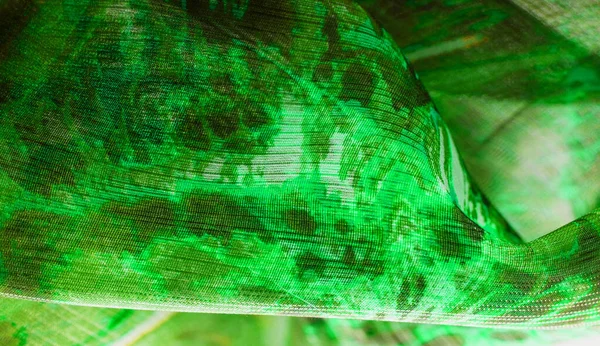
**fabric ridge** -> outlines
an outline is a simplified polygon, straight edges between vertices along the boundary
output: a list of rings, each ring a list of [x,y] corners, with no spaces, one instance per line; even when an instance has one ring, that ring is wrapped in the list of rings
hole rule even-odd
[[[591,30],[596,20],[594,11],[579,23],[563,2],[546,1],[240,0],[79,0],[0,0],[0,309],[0,344],[41,344],[180,344],[322,344],[493,345],[554,343],[595,335],[599,323],[600,241],[600,109],[600,62]],[[63,328],[53,334],[44,334],[52,323]],[[595,0],[575,8],[600,8]]]

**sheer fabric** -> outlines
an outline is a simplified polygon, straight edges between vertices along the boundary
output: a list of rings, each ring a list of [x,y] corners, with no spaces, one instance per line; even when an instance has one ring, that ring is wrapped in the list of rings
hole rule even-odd
[[[24,308],[38,311],[40,317],[58,309],[109,324],[85,336],[89,342],[134,341],[147,336],[146,326],[195,318],[175,311],[347,318],[481,327],[540,328],[597,325],[599,259],[598,164],[597,60],[589,37],[547,29],[554,21],[545,17],[531,21],[531,7],[469,0],[450,4],[380,1],[349,2],[341,1],[13,1],[2,1],[0,60],[0,295],[6,298],[6,320],[40,326],[39,317],[19,317]],[[469,333],[491,341],[493,330],[454,329],[417,337],[427,326],[335,320],[271,318],[270,322],[304,329],[303,337],[326,340],[354,329],[402,342],[467,341]],[[6,326],[7,340],[23,341],[17,322]],[[418,77],[398,46],[402,45],[422,78]],[[102,307],[88,308],[30,302],[34,301]],[[155,313],[104,308],[161,310]],[[397,340],[401,330],[413,339]],[[570,168],[562,175],[552,174],[558,168]]]

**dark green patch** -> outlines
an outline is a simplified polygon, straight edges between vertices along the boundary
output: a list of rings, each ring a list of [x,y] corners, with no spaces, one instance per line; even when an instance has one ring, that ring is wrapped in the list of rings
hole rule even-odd
[[[370,102],[372,95],[374,94],[376,82],[376,78],[372,71],[361,63],[356,62],[353,63],[347,68],[342,77],[342,90],[339,96],[341,100],[347,101],[352,100],[356,100],[360,102],[363,107],[367,107]]]
[[[211,79],[210,81],[210,85],[214,91],[223,96],[233,99],[239,97],[236,91],[236,86],[234,82],[229,74],[220,75]]]
[[[13,83],[7,80],[3,80],[1,81],[0,82],[0,105],[7,102],[11,99],[12,99],[12,87]]]
[[[360,273],[370,278],[370,279],[374,279],[384,273],[385,269],[384,260],[374,259],[369,256],[366,256],[361,263],[359,270]]]
[[[132,221],[135,227],[137,239],[143,243],[151,242],[154,237],[170,237],[175,235],[176,216],[175,213],[175,204],[167,199],[155,197],[147,197],[131,205],[110,204],[104,209],[115,214],[122,218]]]
[[[222,43],[232,38],[228,30],[235,32],[241,31],[252,33],[252,37],[258,41],[256,44],[279,47],[282,55],[288,56],[293,42],[293,30],[297,22],[296,18],[295,9],[291,1],[287,0],[276,0],[248,1],[248,7],[245,12],[233,11],[240,6],[236,1],[217,1],[212,7],[209,0],[187,1],[187,12],[199,19],[198,23],[202,26],[207,38],[212,43]]]
[[[191,150],[198,151],[206,151],[210,149],[211,143],[210,135],[207,130],[202,120],[195,114],[188,112],[183,116],[178,125],[176,130],[177,138],[179,138],[184,146]]]
[[[143,81],[134,93],[135,103],[132,107],[128,107],[126,114],[127,118],[126,125],[130,140],[134,146],[142,146],[146,147],[148,143],[159,145],[163,143],[165,136],[165,130],[170,115],[165,111],[166,94],[164,90],[169,90],[172,85],[171,81],[158,79],[154,80]]]
[[[216,297],[217,293],[214,282],[219,282],[219,279],[227,276],[233,267],[218,259],[213,252],[199,250],[192,246],[183,245],[185,246],[175,246],[177,253],[176,257],[171,255],[164,256],[164,250],[169,251],[161,246],[157,254],[150,254],[150,262],[165,280],[165,287],[169,292],[171,296],[193,297],[204,296]],[[171,244],[168,248],[173,248]]]
[[[281,304],[287,302],[294,303],[293,299],[289,294],[284,291],[280,290],[276,290],[266,287],[262,286],[248,285],[243,285],[239,287],[239,294],[246,299],[253,302],[259,302],[262,304]]]
[[[258,105],[254,106],[248,104],[242,112],[242,121],[244,125],[251,129],[254,129],[268,124],[271,122],[271,118],[262,106]]]
[[[535,276],[529,273],[513,268],[506,266],[500,266],[496,264],[494,267],[494,272],[500,273],[499,278],[501,281],[509,284],[523,292],[527,293],[532,291],[536,284]]]
[[[344,252],[343,261],[344,264],[351,267],[355,265],[356,263],[356,256],[354,251],[352,247],[350,246],[346,246],[346,248]]]
[[[316,68],[313,73],[312,81],[317,82],[330,82],[333,76],[333,70],[331,64],[332,63],[325,62],[321,62]]]
[[[342,234],[346,234],[352,231],[351,227],[347,221],[343,219],[339,219],[334,225],[334,229]]]
[[[290,209],[285,214],[285,221],[288,227],[299,233],[303,235],[314,235],[316,231],[317,227],[317,223],[309,212],[305,210],[297,209]]]
[[[330,61],[340,54],[341,50],[340,39],[341,41],[341,36],[338,31],[339,23],[338,19],[334,11],[329,7],[327,13],[324,23],[322,31],[327,38],[328,45],[328,49],[322,59],[324,61]]]
[[[312,155],[311,156],[315,163],[317,163],[326,158],[329,153],[331,149],[331,133],[327,132],[322,129],[316,129],[306,134],[305,140],[305,144]]]
[[[453,218],[460,226],[465,235],[474,242],[478,243],[484,240],[485,236],[485,231],[466,215],[463,211],[458,208],[453,208],[452,210]],[[484,204],[489,206],[489,203]]]
[[[212,108],[206,110],[207,113],[205,118],[209,127],[215,135],[221,138],[227,138],[234,134],[238,130],[240,123],[240,117],[237,109],[229,109],[223,105],[214,104]]]
[[[306,271],[313,271],[320,276],[322,276],[326,268],[327,262],[326,260],[318,256],[311,252],[306,252],[296,258],[296,263],[299,269],[299,276],[302,277]]]
[[[378,59],[378,65],[381,70],[381,74],[384,80],[387,85],[387,89],[391,97],[393,108],[397,111],[403,108],[410,108],[429,104],[431,100],[428,93],[421,82],[415,76],[412,66],[409,63],[407,71],[398,70],[402,67],[396,66],[393,62],[388,59]]]
[[[240,154],[247,153],[251,153],[257,145],[257,141],[251,135],[247,133],[243,133],[238,136],[234,136],[229,139],[224,143],[223,148],[229,152],[242,153]]]
[[[33,0],[7,0],[0,3],[0,31],[0,61],[4,60],[8,55],[9,50],[14,44],[21,33],[30,21],[36,14],[37,10]]]
[[[117,84],[114,90],[103,84],[99,83],[100,77],[97,70],[87,66],[70,72],[74,75],[82,75],[79,80],[80,84],[69,95],[66,105],[71,110],[70,114],[73,120],[73,126],[87,144],[93,146],[97,141],[101,141],[108,157],[112,163],[117,164],[124,158],[124,152],[128,142],[126,122],[122,117],[124,105],[119,93],[125,88]]]
[[[554,274],[550,279],[557,282],[568,279],[574,276],[580,276],[591,282],[599,282],[600,276],[596,269],[600,267],[600,251],[598,251],[598,244],[600,244],[600,235],[598,232],[600,225],[593,217],[585,216],[574,221],[571,225],[576,234],[572,235],[577,241],[578,249],[571,256],[560,262],[555,270],[558,274]],[[592,291],[591,295],[600,293],[600,285],[591,285]]]
[[[259,218],[252,214],[250,206],[242,204],[243,202],[231,196],[214,192],[208,193],[199,191],[193,193],[186,199],[184,203],[187,207],[186,212],[185,227],[198,236],[208,234],[222,239],[228,243],[234,232],[247,233],[254,233],[258,235],[260,239],[266,242],[272,241],[272,234],[262,224]]]
[[[44,143],[39,146],[33,151],[27,164],[24,169],[25,177],[22,181],[22,185],[26,190],[50,197],[52,186],[60,184],[71,186],[75,186],[75,178],[74,171],[82,169],[84,165],[83,159],[80,153],[76,151],[74,143],[68,144],[52,144]]]
[[[120,132],[118,134],[116,133],[111,136],[107,137],[103,145],[107,156],[110,161],[114,164],[119,164],[124,157],[125,151],[124,144],[125,140]]]
[[[465,254],[465,245],[463,241],[462,243],[458,233],[460,230],[455,229],[449,225],[444,224],[440,225],[436,225],[434,229],[434,233],[436,234],[439,247],[441,255],[448,259],[460,258],[464,258]]]
[[[374,32],[376,36],[381,37],[383,34],[383,30],[381,26],[378,21],[369,14],[367,14],[373,28]]]
[[[4,277],[4,284],[14,291],[21,292],[34,293],[41,286],[44,266],[61,263],[61,254],[55,250],[49,237],[49,230],[56,230],[68,222],[68,218],[62,215],[32,210],[16,211],[0,230],[0,251],[4,268],[0,268],[0,277]]]
[[[424,296],[426,285],[426,281],[424,276],[419,274],[418,276],[409,278],[410,279],[405,278],[400,288],[400,291],[397,298],[397,310],[403,313],[407,313],[411,311],[416,308]]]

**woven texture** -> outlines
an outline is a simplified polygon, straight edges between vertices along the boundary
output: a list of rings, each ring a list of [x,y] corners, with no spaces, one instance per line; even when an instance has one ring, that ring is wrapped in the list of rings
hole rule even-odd
[[[182,343],[211,342],[206,333],[245,344],[294,342],[298,344],[381,343],[448,345],[540,342],[594,334],[593,329],[543,333],[531,328],[582,327],[599,324],[600,228],[600,161],[597,60],[594,37],[587,34],[595,19],[593,13],[577,27],[568,11],[537,11],[533,1],[315,1],[311,0],[173,1],[147,0],[111,1],[4,1],[0,1],[0,168],[0,302],[0,340],[15,344],[152,344],[179,335]],[[297,316],[305,318],[184,314],[175,311]],[[64,329],[44,336],[50,316],[64,323]],[[445,324],[449,327],[390,323],[394,321]],[[551,9],[561,5],[540,0],[538,8]],[[66,326],[83,315],[86,322],[76,327]],[[342,317],[371,321],[318,319]],[[528,329],[521,331],[498,330],[489,327]]]

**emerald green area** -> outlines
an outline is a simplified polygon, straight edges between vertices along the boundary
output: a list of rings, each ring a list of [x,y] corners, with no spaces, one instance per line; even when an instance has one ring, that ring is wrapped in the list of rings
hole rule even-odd
[[[0,26],[0,296],[27,304],[29,300],[100,307],[88,308],[92,333],[72,333],[77,341],[102,344],[129,337],[154,343],[168,335],[193,344],[193,315],[171,311],[303,316],[303,320],[205,316],[203,330],[210,331],[235,322],[245,327],[225,329],[261,344],[275,337],[264,324],[284,330],[283,343],[296,334],[335,342],[351,329],[360,330],[366,340],[392,338],[396,343],[463,344],[477,340],[526,340],[531,332],[466,329],[403,325],[418,338],[400,341],[397,322],[516,328],[579,326],[598,323],[600,224],[596,160],[600,151],[597,138],[598,61],[586,49],[544,26],[516,7],[493,1],[407,1],[405,18],[387,1],[168,1],[154,0],[100,1],[2,1],[0,13],[10,24]],[[0,336],[18,344],[26,343],[33,322],[14,307],[0,323]],[[551,219],[556,223],[568,216],[570,222],[550,233],[536,228],[541,216],[528,218],[525,212],[540,207],[555,215],[566,204],[570,213]],[[554,190],[541,179],[549,170],[548,155],[557,155],[556,164],[567,168],[546,180],[565,184]],[[504,31],[518,24],[528,34],[512,45],[503,45]],[[60,308],[76,315],[78,307],[49,304],[39,308],[39,317]],[[340,317],[389,322],[325,321],[317,318]],[[550,191],[548,208],[538,203]],[[497,85],[505,77],[515,83]],[[397,44],[406,47],[406,59]]]

